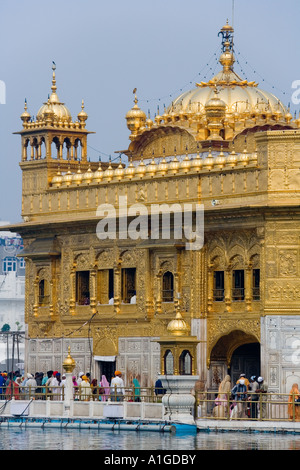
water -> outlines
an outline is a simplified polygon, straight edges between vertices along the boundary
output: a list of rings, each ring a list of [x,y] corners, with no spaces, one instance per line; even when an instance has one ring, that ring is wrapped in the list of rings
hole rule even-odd
[[[198,450],[300,450],[300,435],[294,434],[253,433],[243,432],[200,432],[195,435],[188,435],[184,436],[171,433],[124,431],[91,430],[87,429],[80,430],[74,429],[41,429],[37,428],[17,429],[0,428],[0,450],[106,450],[124,451],[139,450],[184,451],[188,452]]]

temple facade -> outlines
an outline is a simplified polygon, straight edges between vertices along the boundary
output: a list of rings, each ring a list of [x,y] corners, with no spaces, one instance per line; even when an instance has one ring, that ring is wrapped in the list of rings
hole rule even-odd
[[[192,337],[198,340],[195,357],[184,356],[181,374],[196,370],[203,388],[214,391],[229,370],[233,383],[240,374],[263,375],[271,391],[288,391],[292,383],[300,379],[298,351],[300,347],[300,227],[299,223],[300,167],[300,121],[273,95],[259,88],[257,83],[241,79],[234,70],[233,28],[227,24],[220,30],[222,49],[219,72],[210,81],[197,83],[194,89],[184,93],[152,119],[139,107],[136,89],[133,106],[126,115],[130,144],[123,153],[128,157],[127,165],[88,161],[85,104],[74,122],[67,107],[58,99],[54,67],[50,96],[33,119],[25,108],[21,118],[24,126],[20,132],[22,153],[20,165],[23,177],[22,206],[23,222],[10,228],[22,236],[26,263],[25,314],[27,340],[25,365],[28,371],[60,369],[69,346],[78,370],[89,371],[98,379],[104,373],[110,381],[116,366],[122,372],[128,385],[133,376],[138,376],[142,386],[152,386],[161,370],[159,338],[166,336],[169,323],[179,311]],[[192,247],[186,233],[179,235],[175,210],[190,207],[194,228],[196,207],[202,208],[204,226],[202,243]],[[170,212],[170,236],[161,236],[162,206]],[[149,224],[152,207],[158,211],[158,229]],[[172,360],[166,357],[166,369],[172,374]],[[141,236],[128,236],[130,224],[133,233]]]

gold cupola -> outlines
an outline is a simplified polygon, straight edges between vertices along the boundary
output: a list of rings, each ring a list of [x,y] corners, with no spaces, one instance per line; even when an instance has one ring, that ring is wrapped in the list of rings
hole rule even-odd
[[[136,88],[132,91],[135,95],[134,102],[135,103],[133,107],[127,112],[126,117],[127,125],[128,129],[131,131],[130,140],[134,140],[138,134],[138,132],[145,129],[146,119],[146,114],[139,108],[138,103],[137,105],[138,101],[136,94],[137,89]]]
[[[25,97],[24,110],[24,112],[22,113],[20,117],[23,122],[23,126],[26,127],[31,118],[31,116],[27,110],[27,101]]]
[[[84,110],[84,100],[82,100],[82,103],[81,110],[78,114],[77,116],[82,128],[84,128],[86,124],[85,123],[88,117],[87,113]]]
[[[184,336],[189,334],[190,329],[188,325],[184,320],[179,310],[178,310],[174,319],[169,322],[167,327],[167,331],[171,334],[177,336]]]
[[[45,121],[47,116],[49,116],[49,110],[52,117],[52,124],[58,125],[60,123],[66,123],[64,122],[70,123],[72,122],[72,118],[71,114],[69,110],[64,103],[60,102],[57,94],[56,79],[56,73],[55,75],[56,66],[53,61],[52,70],[53,70],[52,77],[52,84],[51,89],[52,91],[48,99],[39,110],[36,117],[36,121]]]
[[[207,127],[210,133],[207,139],[214,140],[223,140],[220,134],[221,129],[223,128],[226,111],[226,103],[218,97],[218,90],[215,86],[214,92],[214,96],[210,99],[209,99],[205,105],[205,110],[207,121]]]

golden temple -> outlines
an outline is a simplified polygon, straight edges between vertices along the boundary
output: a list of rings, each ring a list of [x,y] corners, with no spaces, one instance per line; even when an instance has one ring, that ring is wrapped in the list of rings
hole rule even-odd
[[[159,338],[170,335],[170,324],[179,310],[184,326],[198,340],[194,365],[203,388],[215,390],[229,369],[233,381],[242,372],[253,375],[263,374],[273,392],[285,389],[298,373],[290,357],[289,341],[300,336],[299,224],[300,164],[300,123],[274,95],[259,88],[257,83],[241,79],[234,70],[233,28],[228,23],[219,31],[222,39],[221,71],[207,82],[197,83],[195,88],[183,93],[152,120],[138,105],[137,90],[134,90],[134,104],[126,116],[130,142],[127,151],[128,165],[88,161],[85,104],[74,122],[68,109],[58,98],[54,65],[51,93],[33,120],[26,108],[21,116],[23,127],[19,133],[22,144],[21,168],[23,177],[22,206],[23,222],[11,228],[23,237],[26,263],[25,321],[27,335],[26,366],[29,371],[60,369],[69,346],[78,370],[89,371],[98,379],[103,373],[110,379],[116,366],[122,372],[128,384],[133,376],[138,376],[143,387],[153,385],[160,370],[160,353]],[[145,239],[115,238],[99,239],[96,233],[99,205],[106,204],[118,208],[121,197],[126,198],[128,206],[139,204],[148,209],[157,204],[201,204],[204,208],[204,244],[201,250],[186,250],[185,239]],[[136,294],[136,303],[130,302]]]

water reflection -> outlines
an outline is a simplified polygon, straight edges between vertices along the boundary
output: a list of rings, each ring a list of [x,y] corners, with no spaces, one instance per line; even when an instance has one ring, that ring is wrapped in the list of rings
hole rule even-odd
[[[237,433],[227,432],[201,432],[193,436],[184,436],[168,433],[164,434],[156,432],[141,432],[125,431],[113,432],[104,430],[44,429],[1,429],[0,430],[0,450],[7,450],[101,450],[166,450],[170,451],[179,450],[187,451],[192,450],[300,450],[300,435],[263,433],[251,433],[241,432]]]

